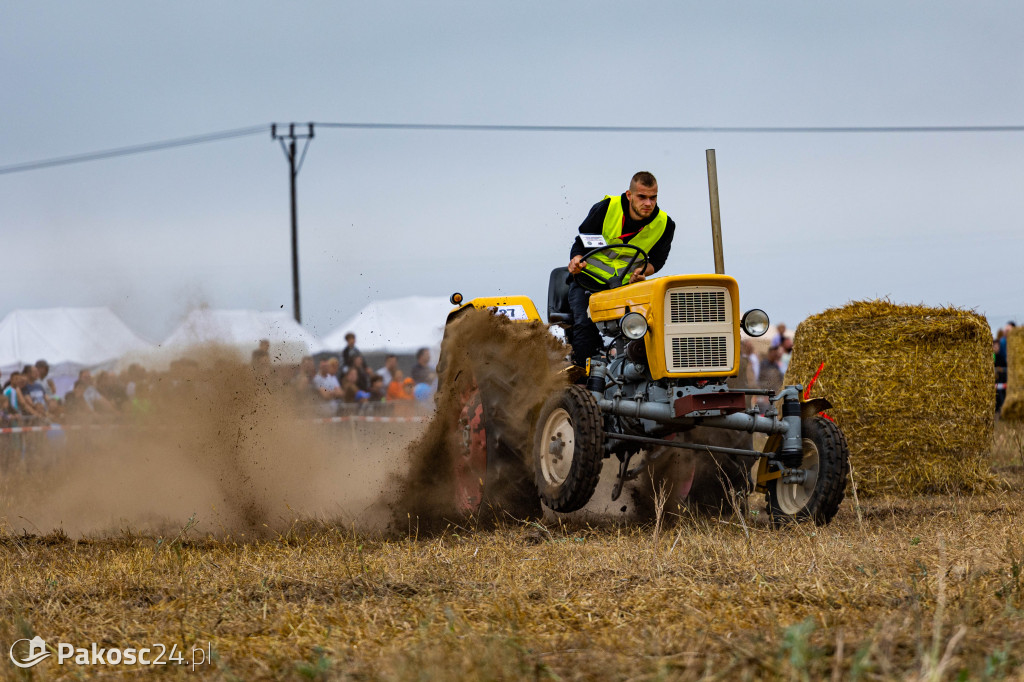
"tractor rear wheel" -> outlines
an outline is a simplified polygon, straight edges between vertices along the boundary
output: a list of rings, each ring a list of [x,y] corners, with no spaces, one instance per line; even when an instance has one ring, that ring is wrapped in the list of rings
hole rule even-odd
[[[540,517],[542,511],[538,495],[523,456],[502,440],[502,424],[499,407],[488,402],[487,397],[480,388],[471,388],[462,398],[463,405],[459,421],[458,447],[454,461],[455,502],[459,511],[470,515],[495,517],[507,515],[520,520]]]
[[[483,405],[480,399],[479,389],[473,388],[462,397],[462,407],[458,423],[456,438],[457,447],[453,463],[453,478],[455,486],[455,501],[457,509],[463,513],[478,513],[482,501],[487,465],[487,432],[483,415]]]
[[[583,386],[569,385],[558,391],[546,401],[538,416],[534,442],[534,458],[536,487],[544,503],[555,512],[571,512],[582,508],[591,498],[597,486],[604,450],[604,436],[602,414],[593,396]]]
[[[798,483],[784,483],[780,478],[768,481],[766,498],[770,517],[775,525],[811,520],[817,525],[827,525],[836,514],[843,499],[849,470],[849,450],[844,436],[835,423],[821,416],[817,416],[802,421],[803,439],[803,458],[800,464],[793,467],[806,470],[804,482]]]

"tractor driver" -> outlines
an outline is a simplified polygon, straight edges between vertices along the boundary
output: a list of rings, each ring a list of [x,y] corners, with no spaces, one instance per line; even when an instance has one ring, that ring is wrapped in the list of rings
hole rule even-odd
[[[648,171],[640,171],[633,176],[628,191],[618,196],[608,196],[594,205],[579,228],[580,235],[602,235],[606,244],[629,243],[642,249],[650,256],[646,269],[637,268],[623,279],[624,284],[643,280],[663,267],[669,253],[675,229],[675,222],[657,206],[658,187],[656,178]],[[573,363],[581,367],[603,347],[600,332],[590,318],[588,308],[591,292],[578,284],[574,278],[567,293],[572,315],[571,339],[573,348]],[[615,259],[610,255],[597,254],[589,264],[582,256],[588,251],[580,237],[576,237],[571,250],[568,268],[571,275],[593,278],[595,287],[605,286],[613,276],[622,274],[633,252],[628,253],[623,261]]]

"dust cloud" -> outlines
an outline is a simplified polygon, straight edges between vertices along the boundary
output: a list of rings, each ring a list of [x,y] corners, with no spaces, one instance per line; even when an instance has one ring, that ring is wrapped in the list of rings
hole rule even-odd
[[[409,449],[410,463],[408,473],[395,478],[396,498],[390,502],[395,525],[416,523],[419,530],[428,530],[458,516],[452,474],[455,455],[463,449],[459,420],[465,395],[474,387],[479,387],[490,429],[500,427],[499,438],[520,465],[506,481],[513,489],[493,491],[492,501],[521,493],[537,498],[536,491],[532,489],[532,424],[536,413],[546,398],[568,381],[565,371],[567,348],[540,322],[527,323],[515,322],[486,310],[469,309],[448,325],[438,366],[439,386],[436,411],[424,434]]]
[[[239,363],[226,350],[207,347],[190,353],[187,360],[152,383],[149,409],[133,414],[129,423],[96,424],[54,433],[22,434],[25,456],[10,455],[0,485],[0,526],[14,532],[45,533],[58,528],[75,537],[125,532],[173,532],[193,521],[195,532],[246,538],[272,535],[311,519],[369,530],[382,529],[387,520],[379,508],[393,474],[406,469],[406,447],[422,432],[422,424],[323,423],[315,419],[316,406],[305,401],[274,372]]]

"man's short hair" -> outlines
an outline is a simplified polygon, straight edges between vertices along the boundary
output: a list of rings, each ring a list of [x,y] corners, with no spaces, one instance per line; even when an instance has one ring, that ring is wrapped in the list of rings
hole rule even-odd
[[[657,181],[654,175],[646,170],[635,173],[631,180],[631,184],[641,185],[645,187],[653,187],[657,185]]]

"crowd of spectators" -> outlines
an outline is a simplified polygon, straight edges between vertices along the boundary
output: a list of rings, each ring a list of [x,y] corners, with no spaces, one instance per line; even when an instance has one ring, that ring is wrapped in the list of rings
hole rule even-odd
[[[125,421],[150,412],[201,386],[200,375],[207,372],[194,359],[182,358],[172,362],[167,372],[149,371],[135,363],[122,372],[81,370],[70,391],[59,398],[45,359],[5,376],[0,404],[0,428]],[[399,368],[399,358],[392,354],[385,358],[381,367],[373,370],[355,344],[355,335],[349,334],[346,347],[340,354],[317,358],[306,356],[296,365],[272,365],[268,341],[263,341],[251,355],[251,372],[266,388],[292,403],[302,413],[331,416],[356,412],[384,414],[416,412],[416,404],[431,403],[437,384],[429,348],[419,349],[409,377]],[[239,369],[220,362],[228,372]],[[214,367],[211,373],[227,376]]]
[[[52,380],[48,378],[50,365],[44,360],[40,360],[33,365],[25,365],[22,370],[11,373],[3,384],[2,397],[0,397],[0,428],[6,428],[47,423],[63,414],[63,405],[56,395],[56,389]]]
[[[318,364],[313,357],[304,357],[291,384],[300,400],[310,400],[317,404],[319,414],[331,416],[354,408],[379,408],[383,405],[409,406],[417,402],[429,402],[437,388],[437,378],[431,363],[431,354],[429,348],[421,348],[416,354],[416,363],[408,376],[399,368],[397,355],[387,354],[381,367],[376,370],[368,366],[365,357],[357,348],[355,334],[346,334],[346,346],[339,356],[330,356],[320,359]]]
[[[88,369],[80,371],[72,389],[62,396],[58,396],[54,383],[48,376],[50,368],[45,360],[40,360],[34,365],[26,365],[22,370],[11,373],[3,384],[3,397],[0,401],[0,427],[41,426],[81,421],[81,417],[88,413],[100,417],[136,413],[144,408],[148,386],[146,371],[138,365],[133,365],[126,371],[119,373],[101,371],[95,375]]]

